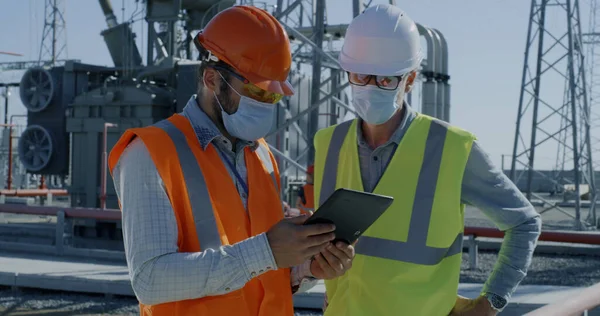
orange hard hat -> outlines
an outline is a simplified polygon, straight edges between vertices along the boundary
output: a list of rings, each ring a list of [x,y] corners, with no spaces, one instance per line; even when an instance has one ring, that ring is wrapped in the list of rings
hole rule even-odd
[[[291,49],[287,33],[277,19],[266,11],[256,7],[240,5],[228,8],[215,15],[208,23],[205,28],[198,33],[195,40],[209,53],[209,60],[225,62],[251,83],[264,90],[271,92],[289,96],[294,94],[294,90],[287,79],[291,66]]]
[[[309,165],[307,168],[307,174],[312,174],[310,175],[314,174],[314,165]]]

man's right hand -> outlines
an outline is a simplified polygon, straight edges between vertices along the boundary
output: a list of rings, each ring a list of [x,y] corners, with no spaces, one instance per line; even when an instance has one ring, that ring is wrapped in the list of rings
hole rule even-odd
[[[269,243],[278,268],[287,268],[292,266],[301,264],[321,251],[335,238],[334,232],[335,226],[331,224],[324,224],[302,225],[309,216],[304,215],[296,217],[283,219],[272,227],[266,234]]]

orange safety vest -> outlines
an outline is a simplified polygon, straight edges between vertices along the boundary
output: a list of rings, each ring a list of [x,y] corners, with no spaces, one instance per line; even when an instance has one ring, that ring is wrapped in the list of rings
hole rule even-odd
[[[261,139],[256,150],[245,148],[245,157],[248,170],[248,186],[250,190],[248,200],[248,213],[244,207],[234,183],[214,146],[210,145],[203,150],[189,121],[183,116],[176,114],[149,127],[128,129],[110,152],[109,163],[111,173],[128,144],[136,137],[140,137],[146,146],[163,181],[178,223],[178,251],[186,253],[218,248],[222,245],[230,245],[267,231],[273,225],[283,218],[282,205],[279,195],[279,173],[274,158],[265,141]],[[289,269],[270,270],[250,280],[243,288],[224,295],[213,296],[155,305],[140,305],[140,315],[222,315],[251,316],[294,315]]]
[[[300,210],[306,213],[306,211],[310,211],[314,212],[314,188],[313,184],[305,184],[303,187],[304,194],[304,198],[305,198],[303,203],[301,203],[301,208]]]

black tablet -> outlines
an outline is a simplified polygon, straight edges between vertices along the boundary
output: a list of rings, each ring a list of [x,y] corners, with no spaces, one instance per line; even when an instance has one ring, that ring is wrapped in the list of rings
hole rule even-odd
[[[393,201],[393,197],[340,188],[335,191],[315,212],[312,216],[305,221],[304,225],[308,225],[318,223],[333,223],[336,227],[335,233],[336,237],[334,241],[343,241],[349,244],[354,243],[358,237],[372,225],[389,207]]]

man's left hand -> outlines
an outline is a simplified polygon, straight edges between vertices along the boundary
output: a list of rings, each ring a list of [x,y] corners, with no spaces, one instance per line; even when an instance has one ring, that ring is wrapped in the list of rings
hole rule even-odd
[[[497,311],[493,309],[486,297],[480,296],[475,299],[471,299],[458,295],[455,305],[451,312],[449,316],[497,316]]]
[[[336,244],[332,243],[324,250],[317,254],[312,261],[310,266],[311,272],[315,278],[328,280],[330,279],[334,279],[345,274],[346,271],[351,268],[355,254],[354,247],[343,242],[337,242]]]

